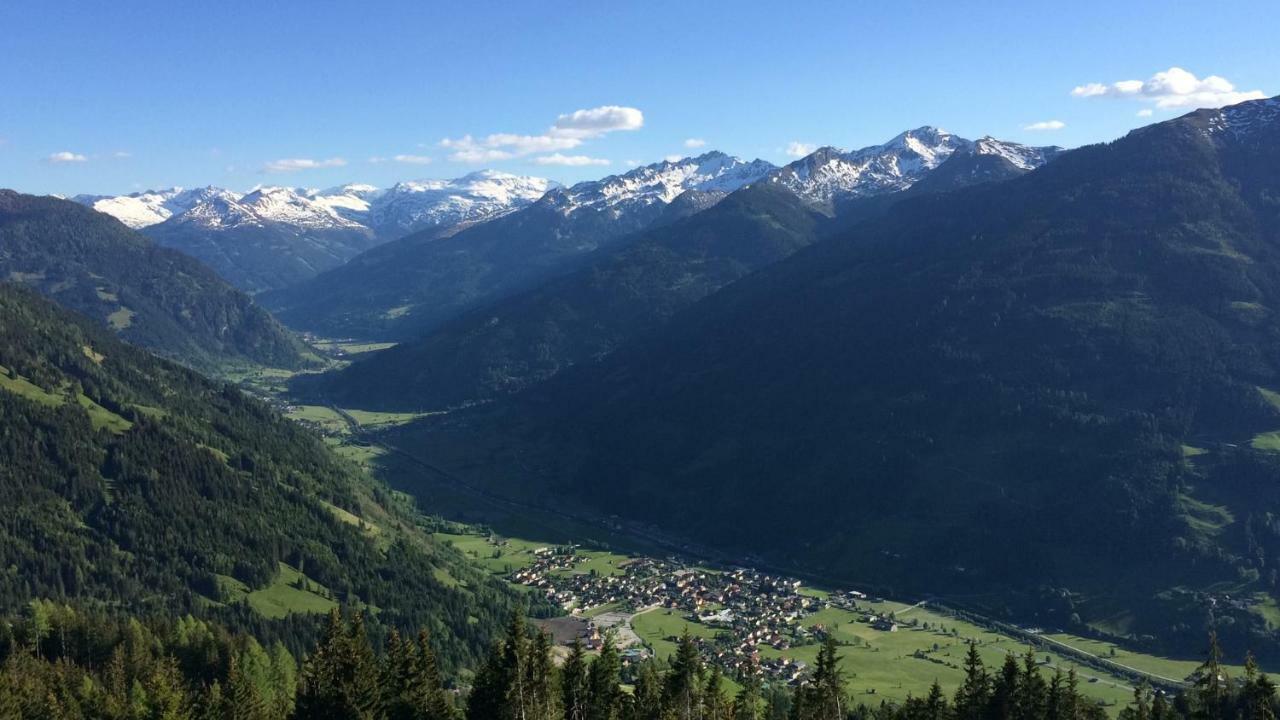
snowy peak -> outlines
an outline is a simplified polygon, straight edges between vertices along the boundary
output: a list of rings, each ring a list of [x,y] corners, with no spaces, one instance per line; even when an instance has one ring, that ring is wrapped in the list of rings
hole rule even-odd
[[[162,222],[175,214],[184,212],[201,199],[201,193],[207,189],[185,190],[179,186],[165,190],[149,190],[122,196],[76,196],[73,200],[115,217],[129,227],[136,229]]]
[[[998,156],[1006,160],[1015,167],[1022,170],[1034,170],[1064,151],[1060,146],[1030,146],[996,139],[990,136],[985,136],[974,142],[972,149],[973,154]]]
[[[290,227],[297,231],[339,230],[372,233],[385,240],[428,228],[446,229],[472,224],[530,205],[558,185],[549,180],[494,171],[478,171],[453,180],[425,180],[401,182],[386,190],[367,184],[353,183],[322,190],[263,186],[244,194],[212,187],[189,190],[178,188],[119,196],[76,196],[75,201],[114,216],[136,230],[165,222],[218,229],[271,224]]]
[[[307,197],[304,192],[282,187],[261,187],[241,197],[237,204],[261,221],[290,225],[306,229],[363,229],[362,224],[346,218],[327,205]]]
[[[607,210],[619,215],[628,208],[668,204],[687,191],[728,193],[759,180],[775,169],[772,164],[762,160],[746,161],[717,151],[697,156],[639,167],[624,174],[607,177],[601,180],[584,182],[549,193],[543,202],[567,216],[584,209]]]
[[[1275,129],[1280,123],[1280,96],[1276,97],[1252,100],[1210,111],[1198,111],[1192,115],[1207,114],[1204,126],[1204,133],[1211,138],[1218,140],[1229,138],[1235,140],[1243,140],[1267,129]]]
[[[379,235],[391,237],[429,229],[444,229],[483,221],[528,206],[559,184],[543,178],[523,176],[485,169],[453,180],[424,180],[400,182],[376,197],[370,204],[367,222]]]
[[[1021,169],[1028,170],[1043,164],[1060,150],[1056,148],[1036,148],[987,138],[974,142],[932,126],[923,126],[900,134],[885,143],[847,152],[831,147],[825,147],[780,169],[771,175],[769,180],[783,186],[814,205],[828,207],[836,200],[901,191],[918,182],[957,152],[998,155]]]

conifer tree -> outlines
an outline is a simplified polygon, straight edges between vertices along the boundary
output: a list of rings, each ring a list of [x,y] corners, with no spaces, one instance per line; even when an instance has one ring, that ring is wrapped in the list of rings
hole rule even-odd
[[[584,648],[579,640],[575,638],[561,671],[561,700],[564,720],[587,720],[589,704],[588,674]]]
[[[588,691],[587,720],[619,720],[621,714],[624,695],[621,688],[621,660],[612,631],[605,633],[600,654],[590,665],[588,672]]]
[[[757,662],[753,658],[740,681],[741,689],[735,698],[733,704],[733,720],[760,720],[761,684]]]
[[[990,701],[990,680],[977,649],[976,642],[970,641],[964,667],[965,677],[954,698],[954,715],[957,720],[983,720]]]
[[[682,633],[671,668],[667,675],[663,695],[663,707],[678,720],[692,720],[698,717],[700,706],[700,684],[699,680],[702,670],[701,658],[693,640],[686,628]]]

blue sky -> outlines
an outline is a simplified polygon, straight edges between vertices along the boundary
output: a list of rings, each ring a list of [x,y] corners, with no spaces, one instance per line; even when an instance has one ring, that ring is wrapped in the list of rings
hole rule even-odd
[[[1251,92],[1280,94],[1280,61],[1271,29],[1280,27],[1280,3],[1270,0],[1223,3],[1109,2],[659,2],[455,3],[433,2],[41,2],[0,3],[0,185],[37,193],[119,193],[152,187],[214,185],[246,189],[260,183],[323,187],[353,180],[385,185],[400,179],[457,176],[485,166],[569,182],[627,170],[629,164],[714,149],[783,163],[806,143],[856,147],[882,142],[904,129],[932,123],[962,135],[1071,146],[1111,139],[1136,126]],[[1030,130],[1034,123],[1062,123],[1059,129]],[[1175,67],[1190,73],[1156,76]]]

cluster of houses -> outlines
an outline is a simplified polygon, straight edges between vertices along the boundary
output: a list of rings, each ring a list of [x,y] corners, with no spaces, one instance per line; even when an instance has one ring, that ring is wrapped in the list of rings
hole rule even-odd
[[[859,612],[876,629],[893,632],[898,626],[891,617],[870,614],[856,603],[869,600],[863,592],[847,591],[822,597],[801,592],[801,581],[745,568],[717,571],[688,566],[675,559],[636,558],[618,565],[616,574],[601,574],[574,570],[583,559],[572,547],[538,549],[533,563],[510,574],[510,581],[539,589],[568,612],[587,619],[584,641],[589,647],[599,643],[599,627],[592,618],[607,610],[609,615],[630,615],[660,608],[682,614],[687,620],[717,630],[715,637],[696,639],[704,658],[731,673],[756,672],[771,680],[796,683],[806,671],[805,664],[779,653],[766,653],[771,657],[762,657],[762,647],[779,651],[823,640],[828,630],[820,624],[806,624],[805,618],[827,607],[837,607]]]

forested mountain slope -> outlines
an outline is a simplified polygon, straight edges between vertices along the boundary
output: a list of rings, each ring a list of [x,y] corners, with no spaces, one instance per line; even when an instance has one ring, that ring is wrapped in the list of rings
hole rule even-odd
[[[834,218],[814,210],[809,199],[777,183],[764,183],[739,190],[714,207],[674,223],[648,231],[619,249],[601,252],[583,268],[502,301],[479,308],[419,338],[377,354],[338,373],[305,377],[301,391],[365,407],[405,409],[439,409],[523,389],[578,363],[596,361],[635,338],[656,330],[677,311],[758,269],[775,263],[817,240],[878,215],[907,198],[1017,177],[1058,154],[1056,150],[1015,148],[1040,152],[1035,163],[1016,164],[991,149],[1004,149],[1010,145],[985,138],[956,151],[906,190],[884,193],[870,192],[838,203]]]
[[[382,626],[430,627],[448,664],[473,663],[518,599],[448,549],[437,546],[416,527],[417,517],[312,435],[231,385],[222,385],[115,339],[109,332],[52,305],[26,288],[0,283],[0,506],[0,607],[9,613],[38,597],[142,614],[214,616],[232,625],[290,638],[296,648],[316,631],[316,623],[299,616],[268,623],[290,609],[317,612],[340,603],[377,610],[370,619]]]
[[[34,287],[57,302],[113,328],[122,338],[193,366],[208,368],[229,362],[250,362],[293,368],[303,363],[302,347],[269,314],[198,261],[173,250],[161,248],[113,218],[73,202],[50,197],[37,197],[0,189],[0,280],[18,281]]]
[[[1231,579],[1234,593],[1276,592],[1276,574],[1267,562],[1280,551],[1280,472],[1263,434],[1280,427],[1280,335],[1273,317],[1280,299],[1280,99],[1190,115],[1135,131],[1112,144],[1082,148],[1018,179],[899,203],[884,217],[733,284],[674,318],[664,331],[498,405],[422,424],[402,440],[430,449],[435,460],[508,492],[577,499],[583,507],[649,522],[710,543],[759,553],[835,577],[874,580],[908,589],[990,595],[999,589],[1067,588],[1044,610],[1061,625],[1077,610],[1087,618],[1118,596],[1146,611],[1124,627],[1134,634],[1158,630],[1170,638],[1200,635],[1204,617],[1238,615],[1232,632],[1255,633],[1276,647],[1259,616],[1206,595],[1164,591]]]

